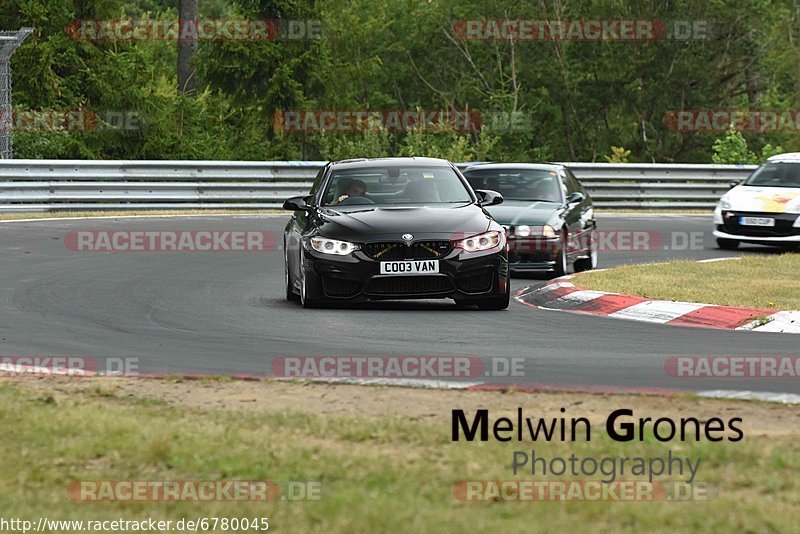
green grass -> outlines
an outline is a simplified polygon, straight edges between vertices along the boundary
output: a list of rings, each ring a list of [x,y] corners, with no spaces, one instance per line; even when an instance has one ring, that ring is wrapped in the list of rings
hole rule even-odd
[[[3,435],[0,445],[0,508],[4,517],[66,519],[179,519],[185,517],[269,517],[271,530],[293,532],[459,532],[495,530],[505,532],[579,532],[586,531],[671,532],[702,531],[787,532],[795,529],[800,498],[800,449],[795,436],[748,436],[740,443],[672,443],[672,449],[684,456],[702,459],[698,479],[716,488],[710,501],[681,503],[460,503],[453,498],[452,485],[462,479],[512,479],[510,464],[512,451],[536,449],[539,455],[665,455],[669,446],[651,439],[622,445],[603,438],[598,427],[590,443],[451,443],[448,426],[392,417],[320,416],[299,411],[280,413],[187,408],[117,396],[111,388],[92,388],[67,395],[51,395],[21,383],[0,382],[0,423]],[[261,503],[73,503],[65,489],[72,480],[234,479],[321,480],[323,497],[318,501]]]
[[[584,273],[575,278],[576,283],[588,289],[634,295],[655,299],[784,310],[800,310],[800,254],[790,253],[781,255],[744,257],[740,260],[703,263],[687,260],[678,260],[665,263],[624,266],[603,271]]]

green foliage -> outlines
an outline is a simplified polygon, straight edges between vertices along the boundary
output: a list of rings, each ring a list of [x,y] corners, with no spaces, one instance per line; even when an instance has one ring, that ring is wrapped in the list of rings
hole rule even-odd
[[[321,158],[327,160],[338,160],[352,158],[384,157],[390,155],[390,135],[384,128],[346,134],[330,134],[322,133],[317,135],[315,139]]]
[[[797,17],[786,0],[743,0],[739,3],[644,0],[633,4],[615,0],[555,1],[538,5],[536,19],[654,19],[668,21],[712,21],[704,39],[662,39],[636,42],[570,41],[463,40],[453,28],[458,21],[494,18],[531,19],[530,1],[522,0],[455,0],[451,2],[352,0],[200,0],[200,13],[203,18],[322,20],[321,39],[260,41],[230,40],[201,42],[195,59],[199,93],[189,101],[174,91],[177,47],[175,41],[90,42],[71,39],[65,28],[75,19],[177,18],[174,0],[0,0],[3,28],[34,27],[35,31],[13,57],[15,105],[18,109],[120,111],[140,115],[144,126],[140,131],[76,133],[18,132],[15,136],[16,157],[296,159],[336,158],[369,155],[421,154],[462,160],[593,161],[599,158],[614,161],[750,161],[757,158],[734,137],[723,136],[716,152],[711,146],[718,133],[672,131],[664,121],[671,111],[712,109],[797,109]],[[525,113],[530,128],[486,128],[480,132],[336,132],[300,134],[276,132],[269,119],[278,110],[469,110],[485,115]],[[784,146],[800,151],[797,132],[746,132],[751,145],[763,148],[760,158]],[[770,24],[754,27],[752,13],[770,13]],[[605,154],[609,147],[626,147],[625,152]]]
[[[611,163],[628,163],[631,151],[623,148],[624,147],[611,146],[611,150],[612,154],[604,156],[606,162]]]
[[[783,147],[766,144],[763,148],[760,156],[751,151],[748,147],[747,141],[742,134],[731,125],[725,136],[717,139],[713,145],[713,154],[712,159],[713,163],[722,164],[759,164],[771,156],[784,152]]]
[[[497,138],[484,130],[477,134],[477,140],[473,141],[470,135],[450,131],[444,132],[421,129],[416,129],[407,133],[398,151],[399,156],[417,156],[438,157],[457,162],[480,161],[488,160],[497,142]]]

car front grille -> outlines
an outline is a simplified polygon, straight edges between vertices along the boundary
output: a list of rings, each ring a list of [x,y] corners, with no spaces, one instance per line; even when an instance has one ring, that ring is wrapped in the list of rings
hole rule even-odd
[[[365,289],[365,293],[380,295],[413,295],[443,293],[449,292],[453,290],[453,284],[447,276],[439,275],[424,276],[417,276],[378,277],[370,280]]]
[[[450,251],[452,246],[449,241],[419,241],[409,245],[402,242],[385,242],[369,243],[362,245],[362,249],[366,255],[372,259],[382,261],[405,260],[415,259],[419,260],[426,259],[438,259],[447,255]]]
[[[718,230],[735,235],[750,237],[786,237],[796,235],[800,235],[800,228],[794,228],[793,225],[798,215],[792,214],[758,213],[742,212],[723,212],[723,218],[724,224],[718,226]],[[764,227],[739,225],[739,216],[766,217],[775,219],[775,227]]]
[[[509,265],[519,264],[534,263],[540,262],[553,261],[555,256],[552,253],[545,251],[534,253],[509,253]]]
[[[492,270],[485,270],[476,273],[472,273],[459,278],[457,281],[458,288],[465,293],[479,293],[489,291],[492,286],[494,276]]]
[[[356,295],[360,290],[362,286],[362,281],[358,276],[347,273],[331,272],[327,272],[322,275],[323,290],[328,297],[351,297]]]

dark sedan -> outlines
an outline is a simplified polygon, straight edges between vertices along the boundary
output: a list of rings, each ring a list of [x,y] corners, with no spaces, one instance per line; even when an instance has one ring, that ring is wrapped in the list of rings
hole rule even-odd
[[[318,174],[308,196],[291,198],[284,203],[284,208],[295,212],[284,231],[286,299],[300,301],[305,308],[339,302],[350,303],[384,299],[452,298],[460,304],[495,310],[508,308],[510,294],[506,232],[483,208],[502,202],[502,196],[494,192],[474,191],[453,164],[444,160],[425,158],[385,158],[351,160],[329,163]]]
[[[592,199],[570,170],[559,164],[475,164],[463,172],[473,188],[499,192],[504,198],[503,205],[487,208],[492,217],[507,229],[509,244],[509,264],[511,272],[524,273],[546,273],[554,278],[567,273],[569,265],[573,265],[576,272],[596,268],[598,260],[595,235],[596,227]]]

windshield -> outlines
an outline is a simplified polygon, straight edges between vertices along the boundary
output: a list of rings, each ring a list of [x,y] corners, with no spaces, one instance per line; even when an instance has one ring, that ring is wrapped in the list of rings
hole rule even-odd
[[[745,185],[768,187],[777,187],[800,188],[800,163],[767,163],[763,165],[758,169],[746,180]]]
[[[502,194],[504,200],[513,200],[562,202],[561,183],[555,171],[536,169],[494,170],[483,170],[467,171],[465,175],[471,186],[475,189],[483,189],[496,191]]]
[[[324,193],[322,206],[371,205],[406,205],[458,203],[473,202],[466,185],[452,169],[447,167],[403,167],[391,166],[387,167],[361,168],[338,171],[334,170]]]

